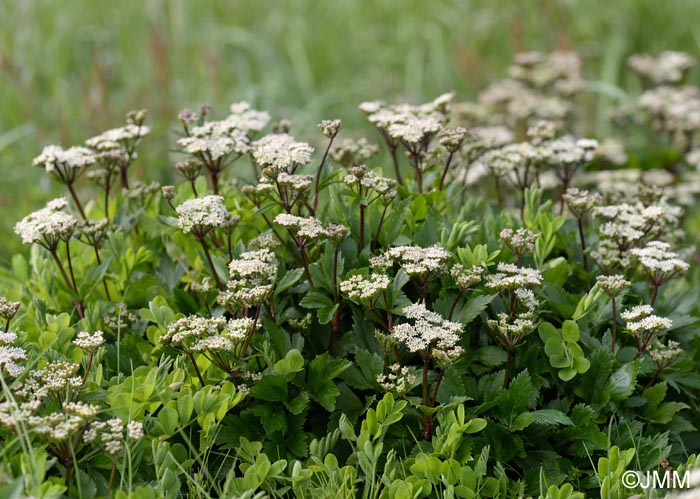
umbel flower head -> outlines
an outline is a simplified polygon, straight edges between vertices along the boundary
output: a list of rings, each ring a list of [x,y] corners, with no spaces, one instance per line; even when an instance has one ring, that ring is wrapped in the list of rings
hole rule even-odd
[[[658,85],[662,84],[677,83],[682,79],[686,71],[695,65],[696,61],[691,55],[683,52],[671,51],[664,51],[656,57],[649,54],[634,54],[629,57],[627,62],[629,67],[641,76]]]
[[[572,214],[577,218],[581,218],[593,208],[600,203],[602,199],[600,195],[596,193],[592,194],[585,190],[582,190],[574,187],[572,188],[568,188],[563,195],[563,198]]]
[[[72,235],[77,224],[77,219],[68,213],[61,211],[67,206],[67,202],[66,198],[58,198],[47,203],[46,207],[30,214],[20,221],[16,223],[14,230],[21,238],[23,243],[28,244],[37,243],[52,251],[55,250],[61,240],[67,241]]]
[[[665,281],[675,274],[689,269],[689,264],[681,259],[678,254],[670,250],[670,244],[660,241],[651,241],[643,248],[636,248],[631,250],[631,254],[639,259],[640,265],[648,271],[654,281],[658,284]]]
[[[83,170],[85,168],[95,163],[96,159],[93,153],[90,149],[83,147],[72,147],[65,149],[55,145],[49,145],[44,148],[39,156],[32,161],[35,166],[43,167],[47,173],[54,175],[65,183],[72,183]]]
[[[188,316],[177,320],[169,325],[165,334],[161,335],[160,342],[176,350],[186,352],[236,352],[239,345],[241,345],[253,326],[253,320],[249,318],[235,319],[228,320],[224,317],[216,317],[208,318],[196,316]]]
[[[0,332],[0,370],[12,377],[16,377],[22,374],[24,370],[24,366],[20,363],[27,358],[25,349],[13,345],[17,338],[17,334],[13,332]]]
[[[103,446],[106,453],[113,459],[120,458],[125,449],[125,445],[131,442],[136,442],[144,436],[143,423],[133,420],[126,424],[119,418],[112,418],[107,421],[100,421],[92,422],[83,435],[83,440],[87,443],[93,443]]]
[[[76,338],[73,342],[75,345],[84,350],[90,352],[94,352],[105,343],[104,334],[103,332],[98,330],[92,333],[85,331],[79,332]]]
[[[292,174],[296,168],[310,162],[314,149],[308,144],[304,142],[298,142],[291,136],[287,134],[269,134],[256,141],[252,145],[252,154],[254,159],[257,164],[264,168],[276,171],[284,171]]]
[[[274,222],[284,227],[304,246],[314,241],[327,238],[331,236],[329,229],[324,228],[320,220],[313,217],[302,217],[286,213],[282,213],[275,217]],[[340,226],[335,226],[334,230],[340,230]]]
[[[658,316],[653,314],[653,308],[649,305],[638,305],[621,313],[621,318],[627,322],[627,330],[634,335],[639,335],[649,333],[653,333],[657,334],[671,328],[673,323],[671,319]]]
[[[598,287],[604,291],[609,297],[613,298],[617,296],[625,289],[631,286],[631,282],[627,280],[621,275],[601,275],[596,278]]]
[[[346,138],[334,143],[334,145],[330,151],[330,157],[335,161],[346,167],[356,166],[365,163],[373,156],[379,152],[379,147],[375,144],[370,143],[364,138],[356,139]]]
[[[500,238],[503,242],[514,255],[521,256],[529,252],[535,251],[535,243],[539,235],[524,227],[514,231],[512,228],[505,228],[499,233]]]
[[[139,140],[150,133],[150,128],[142,124],[129,123],[124,126],[108,130],[87,140],[85,145],[97,151],[123,151],[134,147]]]
[[[517,265],[500,262],[497,267],[497,273],[488,275],[486,279],[486,287],[493,290],[502,290],[504,289],[513,290],[517,288],[526,288],[540,285],[542,281],[542,276],[540,272],[535,269],[517,266]]]
[[[5,296],[0,296],[0,318],[4,319],[8,321],[12,320],[17,313],[20,306],[20,302],[16,302],[8,301]]]
[[[186,233],[193,231],[199,233],[205,233],[217,227],[221,228],[224,227],[231,217],[229,212],[224,204],[222,197],[217,195],[209,195],[202,197],[188,200],[179,205],[176,209],[178,216],[178,226]]]
[[[473,286],[481,282],[484,271],[484,268],[480,266],[466,267],[458,263],[451,267],[450,273],[459,288],[464,290]]]
[[[373,273],[368,276],[360,274],[352,275],[343,280],[340,284],[340,291],[347,296],[350,301],[359,304],[371,304],[373,305],[379,295],[388,289],[392,279],[385,275]]]
[[[385,254],[392,260],[398,262],[406,274],[413,277],[425,275],[432,272],[436,272],[445,270],[447,261],[451,256],[450,252],[439,246],[434,245],[426,248],[415,246],[399,246],[390,248]]]
[[[389,368],[387,373],[377,375],[376,379],[383,390],[394,393],[398,395],[402,395],[412,388],[416,380],[416,375],[412,373],[407,366],[402,366],[397,363],[393,363]]]
[[[229,264],[230,279],[226,290],[219,293],[217,301],[221,304],[227,306],[235,305],[243,308],[247,308],[261,303],[271,295],[277,274],[277,260],[273,252],[268,249],[264,248],[259,250],[242,253],[239,258],[232,260]]]
[[[413,323],[403,323],[394,327],[391,336],[398,342],[404,345],[411,352],[420,352],[425,356],[429,356],[438,351],[446,354],[451,353],[459,354],[463,351],[457,344],[464,327],[460,324],[444,319],[438,314],[429,310],[422,304],[412,304],[403,309],[404,315]]]

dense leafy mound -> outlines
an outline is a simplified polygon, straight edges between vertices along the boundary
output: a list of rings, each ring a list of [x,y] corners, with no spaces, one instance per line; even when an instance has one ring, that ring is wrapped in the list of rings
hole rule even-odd
[[[269,125],[270,116],[245,103],[233,104],[227,117],[214,121],[208,108],[181,111],[176,170],[185,181],[170,187],[136,180],[137,148],[146,147],[149,133],[144,111],[129,113],[126,126],[102,133],[78,147],[47,146],[34,162],[65,187],[67,193],[16,223],[15,232],[32,249],[28,258],[18,253],[2,279],[7,296],[0,304],[6,332],[0,334],[2,465],[3,492],[43,497],[398,497],[627,497],[642,490],[623,481],[625,470],[690,470],[698,450],[698,289],[694,249],[684,231],[694,215],[678,205],[692,199],[693,147],[697,126],[684,110],[700,104],[696,87],[678,86],[690,61],[679,54],[662,55],[667,78],[658,79],[658,63],[638,56],[630,65],[657,86],[644,93],[631,115],[667,142],[662,186],[639,183],[639,171],[621,168],[628,162],[621,144],[574,137],[575,95],[583,86],[574,54],[521,54],[507,79],[487,89],[476,104],[456,104],[449,93],[423,105],[361,104],[385,148],[345,132],[339,120],[322,121],[320,150],[291,136],[288,121]]]

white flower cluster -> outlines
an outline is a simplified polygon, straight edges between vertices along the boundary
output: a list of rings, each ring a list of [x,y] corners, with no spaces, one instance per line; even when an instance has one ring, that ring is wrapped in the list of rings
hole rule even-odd
[[[342,124],[341,120],[337,119],[333,119],[331,120],[322,120],[318,126],[320,131],[328,138],[334,138],[338,133],[340,129]]]
[[[652,204],[646,205],[638,201],[633,203],[626,202],[618,204],[594,207],[592,211],[594,216],[603,219],[604,223],[599,227],[600,241],[597,249],[589,254],[605,269],[611,269],[619,266],[624,268],[630,265],[631,249],[641,246],[647,240],[651,238],[665,239],[675,237],[682,212],[681,208],[669,204],[663,198]]]
[[[276,215],[274,222],[287,228],[295,236],[306,242],[331,237],[329,229],[325,229],[319,219],[312,217],[302,217],[290,214],[284,213]]]
[[[340,291],[347,296],[353,302],[359,304],[373,304],[377,297],[382,293],[387,290],[392,280],[386,275],[373,273],[368,276],[359,274],[351,276],[340,282]]]
[[[627,322],[627,329],[631,334],[636,335],[652,333],[653,334],[662,332],[671,328],[673,323],[671,319],[658,316],[653,314],[653,308],[649,305],[638,305],[621,313],[621,318]]]
[[[487,165],[495,175],[502,176],[507,176],[513,179],[525,168],[536,166],[541,159],[541,155],[538,148],[527,142],[508,144],[501,148],[488,151],[481,157],[480,161]]]
[[[386,200],[389,200],[396,196],[397,192],[395,186],[395,181],[377,174],[365,165],[350,167],[344,178],[345,184],[354,189],[359,188],[366,190],[365,194],[369,191],[373,191]]]
[[[591,139],[576,139],[570,135],[566,135],[556,139],[545,142],[540,146],[540,153],[543,161],[547,164],[554,167],[575,167],[582,164],[590,162],[593,158],[598,147],[598,141]]]
[[[631,250],[631,254],[638,258],[640,265],[655,276],[655,280],[664,280],[679,272],[687,271],[690,267],[688,263],[679,258],[679,254],[670,250],[671,245],[667,243],[659,241],[651,241],[643,248],[635,248]]]
[[[233,103],[230,108],[231,114],[222,120],[205,122],[198,126],[187,128],[188,136],[178,140],[178,144],[188,153],[194,155],[211,169],[220,170],[226,164],[212,164],[222,160],[232,154],[243,155],[251,150],[250,135],[263,129],[269,121],[269,113],[262,111],[257,111],[247,102]],[[190,118],[186,111],[181,114],[187,124],[192,123],[196,120]]]
[[[517,288],[526,288],[542,284],[542,275],[538,270],[525,267],[520,267],[516,265],[503,262],[500,262],[497,267],[497,272],[493,274],[488,275],[486,279],[486,288],[493,290],[513,290]]]
[[[563,95],[571,95],[581,88],[583,83],[581,76],[581,60],[575,52],[556,51],[551,53],[529,52],[517,54],[514,59],[514,63],[509,69],[509,74],[513,79],[524,82],[530,86],[539,89],[551,89],[556,93]]]
[[[26,391],[16,391],[17,394],[27,398],[31,398],[42,399],[52,393],[59,393],[64,391],[68,388],[79,388],[82,384],[82,379],[76,374],[80,367],[77,363],[62,361],[54,361],[39,369],[32,370],[29,374],[24,387]]]
[[[296,167],[310,163],[314,149],[308,144],[304,142],[298,142],[291,136],[287,134],[269,134],[252,143],[252,154],[256,163],[264,168],[274,171],[280,171],[293,172]]]
[[[435,245],[426,248],[417,246],[401,246],[393,247],[386,251],[385,255],[399,264],[406,274],[412,277],[423,276],[429,273],[445,271],[448,259],[452,256],[450,252],[439,246]]]
[[[370,143],[364,138],[356,139],[346,138],[335,144],[330,151],[330,157],[335,161],[346,167],[356,166],[364,163],[370,159],[379,152],[379,148],[376,144]]]
[[[394,393],[398,395],[403,395],[412,388],[416,380],[416,375],[412,373],[408,367],[402,365],[395,363],[390,365],[386,374],[380,374],[375,378],[383,390]]]
[[[8,321],[14,318],[18,311],[20,306],[20,302],[16,302],[8,301],[5,296],[0,296],[0,317]]]
[[[202,157],[205,162],[209,162],[216,161],[233,153],[244,154],[249,150],[249,144],[248,139],[244,132],[236,129],[229,132],[225,135],[219,135],[214,123],[209,123],[206,125],[192,129],[192,136],[180,138],[177,142],[179,146],[181,146],[186,153]]]
[[[252,132],[261,132],[270,120],[270,114],[266,111],[261,111],[254,109],[250,103],[243,101],[234,103],[230,107],[230,115],[224,121],[229,122],[229,129],[238,129],[250,134]]]
[[[627,62],[629,67],[634,71],[651,82],[656,85],[677,83],[682,79],[686,71],[695,65],[696,61],[691,55],[683,52],[673,51],[664,51],[656,57],[649,54],[634,54],[629,57]]]
[[[124,126],[108,130],[87,140],[86,144],[88,147],[98,151],[107,151],[122,150],[134,142],[139,140],[150,133],[150,127],[143,125],[139,125],[130,123]]]
[[[125,449],[125,445],[129,442],[136,442],[142,438],[144,434],[142,423],[134,420],[125,425],[120,418],[112,418],[106,421],[99,421],[91,423],[83,436],[83,440],[88,443],[97,443],[102,445],[109,456],[114,459],[120,457]]]
[[[587,191],[573,187],[568,189],[563,193],[563,198],[572,214],[577,218],[581,218],[592,209],[601,203],[602,199],[598,193],[591,194]]]
[[[679,342],[672,340],[668,340],[667,344],[665,344],[659,340],[655,340],[649,347],[648,352],[651,358],[660,366],[667,366],[673,363],[673,361],[683,353],[683,350],[680,346]]]
[[[125,303],[121,302],[112,306],[104,313],[102,317],[105,326],[113,331],[123,331],[138,320],[138,316],[132,312],[129,311]]]
[[[63,404],[63,411],[57,411],[44,416],[30,416],[27,421],[28,424],[34,433],[44,436],[53,441],[59,442],[67,440],[81,431],[90,420],[98,414],[100,410],[99,406],[78,402]]]
[[[517,316],[511,319],[506,313],[499,313],[497,316],[497,320],[489,320],[488,323],[490,327],[498,332],[502,339],[502,341],[511,342],[531,332],[535,327],[535,323],[530,317],[524,316]]]
[[[217,300],[221,305],[235,305],[243,308],[247,308],[261,303],[271,295],[277,274],[277,261],[273,252],[264,248],[259,250],[242,253],[239,258],[232,260],[229,264],[230,279],[226,290],[219,293]]]
[[[431,102],[416,106],[405,104],[391,106],[379,101],[362,103],[359,108],[367,115],[368,120],[395,140],[403,142],[412,146],[425,143],[440,131],[447,119],[447,111],[455,94],[449,93],[438,97]]]
[[[25,217],[15,225],[14,230],[21,238],[23,243],[27,244],[38,243],[51,250],[55,249],[59,241],[69,239],[73,232],[77,224],[77,219],[71,215],[61,210],[67,206],[67,202],[66,198],[58,198],[47,203],[46,207],[30,214]]]
[[[478,97],[477,114],[486,117],[487,122],[491,124],[506,124],[513,128],[519,123],[544,119],[562,122],[572,112],[573,107],[569,99],[555,94],[547,95],[543,89],[532,88],[526,83],[510,79],[506,79],[492,84],[480,93]]]
[[[618,166],[626,164],[628,160],[628,157],[624,146],[620,141],[610,138],[606,138],[600,142],[594,154],[595,159],[611,165]]]
[[[225,205],[222,197],[217,195],[209,195],[188,200],[179,205],[176,209],[178,216],[178,225],[184,233],[188,233],[193,230],[200,231],[206,231],[213,228],[220,227],[224,227],[230,219],[230,214]]]
[[[452,266],[450,270],[450,274],[459,288],[464,290],[473,286],[481,282],[483,274],[485,270],[482,266],[465,267],[463,264],[457,263]]]
[[[104,334],[103,332],[98,330],[92,333],[84,331],[78,333],[76,338],[72,343],[80,348],[89,352],[94,352],[105,343]]]
[[[660,86],[646,91],[639,96],[636,103],[640,112],[649,122],[653,128],[660,131],[683,132],[693,132],[700,128],[700,88],[693,86],[672,87],[666,86]]]
[[[502,241],[514,255],[522,255],[535,250],[535,243],[538,239],[539,235],[528,229],[523,227],[514,231],[512,228],[505,228],[501,230],[499,236]]]
[[[394,327],[391,336],[400,343],[404,344],[410,352],[421,352],[428,354],[438,351],[454,353],[458,355],[462,353],[462,349],[457,344],[464,327],[460,324],[443,319],[440,315],[428,310],[423,304],[413,304],[404,308],[403,312],[407,319],[412,319],[413,323],[403,323]]]
[[[33,165],[45,168],[47,173],[55,173],[72,178],[73,173],[70,170],[80,170],[95,163],[95,157],[93,153],[90,149],[83,147],[72,147],[65,149],[55,145],[49,145],[44,148],[39,156],[33,160]]]
[[[598,287],[610,297],[615,297],[620,294],[623,290],[631,286],[631,282],[625,279],[623,275],[619,275],[605,275],[597,276],[596,280]]]
[[[233,319],[228,320],[223,317],[206,318],[197,316],[188,316],[177,320],[169,325],[165,334],[161,336],[160,341],[165,344],[175,349],[187,352],[236,352],[238,347],[245,339],[253,326],[253,320],[249,318]]]
[[[0,332],[0,368],[8,375],[12,377],[16,377],[22,374],[24,370],[24,366],[19,362],[26,360],[27,357],[26,352],[23,348],[14,346],[11,345],[16,341],[17,337],[16,333],[10,332]]]

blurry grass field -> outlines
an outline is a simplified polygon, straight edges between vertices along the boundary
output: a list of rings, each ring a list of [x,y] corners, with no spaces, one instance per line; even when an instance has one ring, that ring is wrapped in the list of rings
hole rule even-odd
[[[30,163],[46,143],[77,144],[104,129],[120,125],[128,109],[147,107],[154,132],[143,145],[140,166],[148,179],[168,180],[170,129],[180,108],[209,102],[220,116],[233,101],[246,100],[294,122],[294,134],[310,133],[321,118],[339,117],[352,127],[363,122],[356,104],[371,99],[418,101],[454,89],[462,99],[472,96],[488,82],[503,75],[513,54],[525,50],[576,49],[584,56],[586,78],[595,81],[586,118],[591,132],[608,130],[602,111],[617,94],[617,88],[631,89],[638,84],[623,72],[625,56],[636,51],[684,50],[697,55],[700,44],[700,2],[693,0],[567,0],[362,0],[216,1],[152,0],[119,2],[24,0],[0,0],[0,210],[0,261],[5,262],[21,245],[10,229],[16,220],[60,190]]]

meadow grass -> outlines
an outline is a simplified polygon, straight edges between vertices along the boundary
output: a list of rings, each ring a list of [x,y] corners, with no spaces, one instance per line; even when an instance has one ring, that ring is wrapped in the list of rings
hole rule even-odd
[[[628,75],[622,77],[625,57],[635,51],[685,50],[696,54],[700,40],[700,3],[692,0],[626,0],[610,1],[414,0],[318,0],[201,2],[178,0],[155,0],[119,2],[24,0],[1,0],[0,5],[0,195],[0,233],[9,234],[19,215],[59,192],[30,163],[46,143],[77,144],[104,129],[120,125],[126,112],[133,108],[148,108],[155,133],[144,148],[139,167],[148,179],[167,180],[173,134],[166,133],[175,122],[179,107],[210,103],[222,115],[231,102],[245,99],[294,122],[293,133],[308,133],[321,118],[339,117],[353,127],[365,121],[356,108],[359,101],[375,99],[421,101],[452,89],[463,99],[475,95],[487,82],[503,75],[514,53],[530,50],[575,49],[582,54],[587,79],[593,82],[587,95],[586,133],[609,133],[605,109],[639,84]],[[19,240],[10,234],[0,242],[0,262],[19,249]]]

